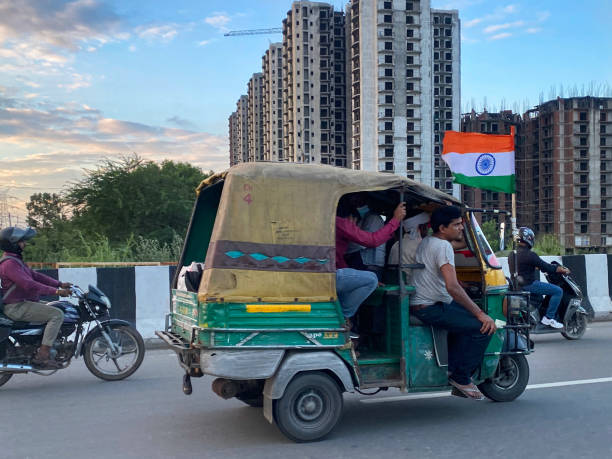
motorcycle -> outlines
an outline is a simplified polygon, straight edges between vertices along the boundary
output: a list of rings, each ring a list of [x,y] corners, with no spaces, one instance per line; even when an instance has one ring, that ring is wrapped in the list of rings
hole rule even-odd
[[[63,369],[67,368],[73,359],[82,356],[88,370],[98,378],[109,381],[127,378],[139,368],[144,358],[145,350],[144,342],[138,331],[127,321],[109,318],[111,303],[107,296],[92,284],[86,292],[76,286],[71,287],[72,296],[78,299],[77,306],[66,300],[49,302],[48,305],[61,309],[64,313],[64,321],[51,350],[51,354]],[[54,374],[58,369],[42,369],[32,364],[32,359],[41,343],[45,324],[13,321],[0,312],[0,387],[8,382],[13,375],[31,372],[42,375]]]
[[[547,326],[541,323],[541,319],[545,314],[550,300],[549,296],[542,297],[542,295],[534,294],[529,294],[529,300],[526,312],[531,334],[543,334],[560,332],[567,340],[576,340],[581,338],[585,333],[587,326],[588,313],[582,305],[584,300],[582,292],[580,288],[570,275],[558,273],[550,273],[546,275],[547,281],[562,288],[563,292],[563,296],[557,312],[558,320],[563,324],[563,328],[557,329]],[[552,264],[559,266],[559,263],[553,261]]]

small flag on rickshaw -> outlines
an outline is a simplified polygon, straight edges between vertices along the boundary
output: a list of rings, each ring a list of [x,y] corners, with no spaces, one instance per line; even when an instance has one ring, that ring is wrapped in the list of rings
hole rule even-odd
[[[442,159],[447,163],[454,177],[454,182],[478,188],[508,193],[515,193],[515,163],[514,140],[513,135],[496,135],[450,131],[444,133]]]

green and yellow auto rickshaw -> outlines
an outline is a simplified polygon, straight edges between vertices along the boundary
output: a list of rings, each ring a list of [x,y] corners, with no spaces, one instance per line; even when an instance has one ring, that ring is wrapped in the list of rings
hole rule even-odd
[[[283,434],[296,441],[317,440],[330,432],[341,417],[344,392],[395,387],[407,392],[450,391],[447,374],[447,344],[445,331],[427,326],[409,314],[410,294],[415,288],[405,284],[401,266],[386,266],[384,281],[359,309],[364,323],[372,309],[385,310],[385,328],[382,337],[357,351],[347,331],[335,287],[335,219],[338,202],[344,194],[365,192],[392,211],[402,200],[409,209],[431,210],[450,203],[463,207],[466,247],[456,254],[456,273],[475,302],[498,323],[498,331],[493,335],[479,370],[472,377],[482,392],[493,401],[510,401],[522,394],[528,382],[529,368],[525,356],[530,350],[521,334],[521,325],[513,325],[513,304],[504,275],[472,211],[448,195],[404,177],[324,166],[277,163],[248,163],[209,177],[200,185],[174,283],[165,330],[156,333],[177,355],[184,371],[183,390],[189,395],[192,390],[190,377],[214,375],[213,390],[224,399],[234,397],[251,406],[262,406],[265,419],[276,424]],[[180,273],[194,262],[204,262],[203,273],[193,289],[176,289]]]

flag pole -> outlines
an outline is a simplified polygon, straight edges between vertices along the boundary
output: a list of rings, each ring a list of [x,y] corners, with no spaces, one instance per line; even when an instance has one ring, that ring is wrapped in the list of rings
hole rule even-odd
[[[514,268],[510,274],[514,288],[517,288],[518,278],[517,255],[517,243],[518,231],[516,221],[517,221],[516,198],[516,180],[515,182],[514,191],[511,195],[511,217],[512,239],[512,251],[510,255],[513,257],[513,268]],[[516,128],[513,124],[510,129],[516,158],[516,143],[515,142]],[[516,170],[515,172],[515,178],[516,176]],[[515,160],[516,165],[516,159]]]

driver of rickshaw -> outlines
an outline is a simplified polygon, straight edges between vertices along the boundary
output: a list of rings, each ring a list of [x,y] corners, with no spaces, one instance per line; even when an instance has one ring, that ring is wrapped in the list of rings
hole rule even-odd
[[[457,206],[442,206],[434,211],[431,218],[431,226],[434,234],[423,239],[416,252],[416,262],[424,265],[424,269],[417,270],[413,275],[414,285],[416,290],[411,299],[410,313],[426,324],[448,330],[449,382],[454,388],[453,394],[479,400],[485,398],[470,378],[481,363],[491,335],[496,331],[496,326],[492,318],[482,311],[467,294],[457,280],[452,242],[463,240],[463,225],[461,211]]]
[[[360,229],[357,225],[355,219],[350,217],[356,208],[351,196],[343,196],[338,206],[336,220],[336,286],[338,296],[346,322],[346,328],[352,329],[351,319],[356,313],[361,304],[376,288],[378,284],[378,278],[376,274],[370,271],[366,271],[349,268],[344,258],[349,243],[354,242],[363,246],[372,248],[380,246],[392,237],[406,214],[405,203],[400,203],[395,209],[392,217],[379,231],[371,232]],[[352,331],[351,338],[359,338],[358,334]]]

